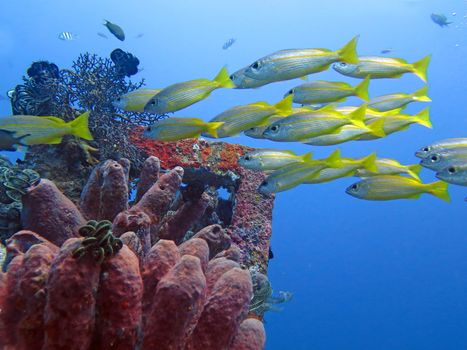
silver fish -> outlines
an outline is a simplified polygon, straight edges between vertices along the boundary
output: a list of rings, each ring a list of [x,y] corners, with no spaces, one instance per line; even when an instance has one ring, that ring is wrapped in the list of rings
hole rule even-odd
[[[415,156],[419,158],[423,158],[427,157],[430,153],[441,150],[446,149],[461,147],[467,147],[467,138],[450,138],[448,139],[440,140],[428,145],[421,148],[415,153]]]
[[[245,70],[249,67],[245,67],[230,75],[230,80],[234,83],[235,87],[235,88],[240,89],[255,88],[260,87],[269,83],[270,82],[256,79],[250,77],[245,74]]]
[[[71,41],[76,39],[76,35],[70,32],[65,31],[60,33],[59,33],[58,37],[60,40],[67,41]]]
[[[438,171],[448,167],[455,164],[461,164],[467,162],[467,147],[459,147],[457,148],[453,148],[432,152],[429,156],[422,159],[420,163],[423,167]]]
[[[449,166],[436,173],[436,177],[440,179],[449,183],[463,186],[467,186],[467,160],[465,163],[455,164]]]
[[[229,39],[223,44],[222,49],[225,50],[229,49],[236,41],[236,39],[235,38],[231,38]]]

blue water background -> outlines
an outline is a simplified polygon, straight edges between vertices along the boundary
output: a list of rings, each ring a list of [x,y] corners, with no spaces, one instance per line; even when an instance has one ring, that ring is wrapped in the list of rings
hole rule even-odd
[[[0,2],[0,94],[14,87],[33,60],[49,60],[66,69],[80,53],[87,51],[106,57],[117,47],[130,51],[140,59],[142,71],[133,79],[145,77],[148,87],[163,87],[176,82],[203,77],[212,78],[225,63],[232,72],[273,51],[289,48],[323,47],[337,50],[355,35],[360,34],[359,54],[378,54],[381,49],[394,48],[392,56],[404,58],[411,62],[433,53],[429,76],[433,130],[418,126],[378,141],[346,143],[341,148],[344,156],[360,157],[376,151],[380,157],[394,158],[405,164],[416,162],[413,151],[437,139],[467,136],[466,67],[466,25],[467,3],[463,1],[400,1],[390,0],[368,1],[261,1],[257,0],[217,1],[119,1],[115,0],[47,1],[4,1]],[[427,195],[417,200],[382,202],[361,201],[346,195],[344,189],[357,179],[348,178],[323,185],[301,186],[277,196],[274,211],[272,246],[275,256],[270,265],[269,276],[275,290],[291,290],[295,296],[282,313],[266,314],[267,349],[324,350],[342,349],[375,350],[467,350],[467,202],[467,188],[450,186],[451,204]],[[254,90],[218,90],[208,99],[179,112],[178,116],[200,117],[207,120],[229,107],[261,100],[273,103],[281,99],[285,92],[302,81],[295,80],[268,85]],[[416,76],[407,75],[400,79],[371,81],[370,96],[394,92],[412,92],[424,85]],[[291,143],[274,143],[240,136],[225,140],[255,147],[273,147],[301,152],[314,151],[317,157],[328,155],[335,147],[320,148]],[[127,40],[121,44],[101,24],[104,18],[119,24],[125,29]],[[429,19],[431,12],[443,12],[456,23],[447,28],[440,28]],[[330,70],[309,78],[358,82]],[[75,41],[65,42],[56,38],[64,30],[79,35]],[[223,43],[232,36],[238,40],[228,51],[221,50]],[[0,116],[11,114],[8,103],[3,100],[0,104]],[[423,169],[422,178],[428,183],[435,179],[432,172]],[[407,111],[415,113],[427,104],[412,104]],[[97,32],[108,34],[109,40],[98,37]],[[358,99],[349,99],[348,104],[358,104]]]

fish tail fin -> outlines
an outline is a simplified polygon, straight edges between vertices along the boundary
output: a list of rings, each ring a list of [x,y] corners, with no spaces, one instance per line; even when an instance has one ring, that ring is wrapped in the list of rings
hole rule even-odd
[[[366,114],[367,105],[363,104],[347,116],[353,125],[360,127],[366,127],[364,121]]]
[[[277,110],[275,114],[283,116],[288,115],[292,113],[292,109],[293,95],[289,95],[274,105],[274,106]]]
[[[376,153],[371,153],[371,154],[364,158],[362,160],[361,164],[363,168],[373,173],[377,173],[378,171],[377,164],[376,166],[376,162],[377,156],[376,158]]]
[[[430,102],[432,101],[430,97],[426,95],[428,94],[428,86],[425,86],[420,89],[414,92],[413,95],[413,99],[416,101],[426,102]]]
[[[352,64],[356,64],[359,62],[358,55],[356,51],[356,48],[359,36],[355,36],[355,37],[339,50],[338,51],[339,59],[344,62]]]
[[[230,78],[226,67],[224,66],[219,72],[213,80],[214,81],[219,84],[220,87],[227,88],[233,88],[236,86],[235,85]]]
[[[417,114],[415,116],[418,124],[422,125],[429,128],[432,128],[432,124],[430,118],[430,112],[429,108],[425,108]]]
[[[69,121],[69,126],[70,126],[72,130],[72,134],[78,137],[82,138],[86,140],[93,140],[93,137],[89,129],[89,120],[90,112],[85,112],[70,122]]]
[[[224,122],[210,122],[206,124],[206,132],[213,136],[214,138],[218,138],[218,135],[217,130],[220,126],[224,124]]]
[[[431,54],[417,61],[412,64],[413,69],[413,73],[416,75],[425,82],[427,82],[427,69],[431,59]]]
[[[308,162],[306,161],[312,160],[313,154],[312,152],[309,152],[301,156],[301,158],[303,162]]]
[[[427,185],[430,187],[429,188],[428,192],[433,195],[445,201],[450,202],[450,197],[448,191],[448,183],[443,181],[437,181]]]
[[[370,131],[371,134],[378,137],[382,138],[386,136],[386,134],[384,130],[384,125],[385,123],[384,118],[380,118],[368,125],[367,126]]]
[[[355,87],[355,95],[361,99],[365,101],[368,101],[369,99],[368,89],[369,87],[370,77],[368,74],[362,82]]]
[[[28,147],[28,145],[22,142],[23,139],[29,136],[31,136],[31,134],[25,134],[17,138],[17,144],[24,147]]]
[[[422,166],[419,164],[412,164],[414,165],[410,165],[406,168],[408,168],[407,173],[408,174],[412,177],[418,180],[419,181],[421,180],[419,176],[420,170],[421,172]]]
[[[344,165],[342,165],[341,157],[341,153],[340,149],[337,149],[333,152],[324,160],[326,164],[330,167],[336,168],[340,168]]]

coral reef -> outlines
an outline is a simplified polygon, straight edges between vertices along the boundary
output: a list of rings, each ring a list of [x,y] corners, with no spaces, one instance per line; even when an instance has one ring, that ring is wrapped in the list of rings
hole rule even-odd
[[[0,242],[4,245],[7,238],[20,229],[20,213],[22,208],[21,201],[21,196],[26,193],[27,188],[39,180],[39,174],[30,169],[26,169],[22,170],[12,164],[6,159],[0,158]]]
[[[191,238],[178,245],[182,233],[168,224],[167,213],[172,211],[185,230],[191,230],[198,218],[177,216],[186,203],[180,192],[184,169],[178,166],[165,173],[159,173],[157,158],[149,158],[141,175],[138,200],[129,207],[113,201],[117,192],[128,193],[126,172],[119,162],[107,161],[96,167],[81,196],[81,211],[49,181],[44,179],[29,188],[23,198],[23,227],[30,231],[19,231],[6,242],[10,261],[7,273],[0,278],[0,344],[6,349],[159,349],[232,349],[264,349],[265,333],[260,321],[247,318],[254,289],[250,272],[241,268],[246,262],[243,251],[231,240],[228,229],[215,224],[204,227]],[[197,200],[203,202],[210,195],[203,191]],[[102,205],[107,204],[114,207],[102,214]],[[117,249],[108,250],[108,245],[119,241]],[[95,215],[103,216],[102,221],[91,221]],[[108,186],[115,186],[113,191],[108,191]],[[164,239],[159,238],[164,231]]]

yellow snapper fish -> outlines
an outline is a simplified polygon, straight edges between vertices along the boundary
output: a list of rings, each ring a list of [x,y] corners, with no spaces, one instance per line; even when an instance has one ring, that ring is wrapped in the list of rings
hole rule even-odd
[[[219,122],[209,123],[204,122],[201,118],[193,118],[171,117],[166,119],[160,120],[152,125],[147,127],[143,133],[143,136],[158,141],[175,141],[188,138],[197,138],[203,133],[207,133],[217,138],[217,128],[223,124]]]
[[[230,75],[230,79],[234,84],[236,89],[258,88],[269,83],[270,82],[266,81],[254,79],[246,75],[245,74],[245,70],[249,67],[245,67]]]
[[[396,160],[392,159],[384,158],[378,158],[375,162],[377,168],[376,171],[370,171],[366,169],[357,169],[355,176],[362,177],[362,178],[374,176],[385,175],[391,175],[406,174],[410,176],[420,182],[419,172],[420,173],[422,167],[419,164],[403,165]]]
[[[363,119],[367,120],[389,116],[393,115],[397,115],[401,113],[402,109],[402,108],[390,110],[385,112],[382,112],[372,108],[367,107],[366,109],[365,118]],[[339,112],[345,115],[347,115],[355,111],[355,110],[360,107],[352,106],[336,106],[334,109]]]
[[[446,201],[451,201],[447,189],[448,185],[449,184],[443,181],[439,181],[427,184],[424,184],[412,178],[395,175],[382,175],[366,178],[353,184],[346,189],[346,193],[357,198],[369,200],[376,200],[381,201],[399,199],[417,199],[424,193],[428,193]]]
[[[123,95],[119,97],[111,103],[116,107],[122,109],[126,111],[140,112],[144,112],[145,106],[152,97],[162,90],[160,89],[151,89],[143,88],[128,93]]]
[[[205,79],[199,79],[173,84],[163,89],[149,100],[143,111],[158,114],[163,114],[180,110],[208,97],[211,93],[213,91],[219,88],[233,88],[234,84],[230,79],[226,68],[224,66],[213,80]]]
[[[65,135],[73,135],[88,140],[94,140],[88,126],[89,116],[90,112],[85,112],[70,122],[66,122],[62,119],[52,116],[13,115],[13,116],[0,118],[0,129],[14,132],[19,137],[25,145],[48,144],[59,144]]]
[[[432,128],[429,112],[429,108],[426,108],[415,115],[399,114],[393,115],[389,115],[382,117],[370,118],[365,120],[369,128],[376,120],[384,120],[383,130],[386,135],[389,135],[396,132],[408,129],[411,124],[418,124],[424,126],[428,128]],[[376,135],[366,134],[358,138],[357,140],[372,140],[378,138]]]
[[[290,164],[275,171],[264,180],[258,189],[259,192],[263,194],[268,194],[280,192],[290,189],[299,185],[311,178],[315,173],[327,167],[338,167],[342,166],[340,159],[340,150],[336,150],[328,157],[324,159],[312,160],[304,162]]]
[[[444,149],[432,152],[426,157],[422,159],[420,163],[423,167],[434,170],[439,171],[452,165],[457,164],[463,164],[467,163],[467,147],[458,147],[456,148],[452,148]]]
[[[348,115],[344,115],[329,107],[325,107],[320,110],[296,113],[275,122],[267,127],[263,134],[265,138],[275,141],[299,141],[313,137],[327,134],[335,130],[344,125],[351,124],[362,127],[366,126],[363,121],[365,115],[366,105],[363,105]]]
[[[436,177],[440,179],[449,183],[463,186],[467,186],[467,162],[461,164],[455,164],[451,165],[440,171],[436,173]]]
[[[358,139],[364,135],[371,135],[380,138],[387,136],[384,132],[384,120],[380,119],[372,123],[368,126],[345,125],[330,133],[301,140],[299,141],[308,145],[319,146],[326,146],[339,144],[350,141]]]
[[[224,122],[217,130],[217,135],[221,138],[236,135],[255,126],[267,124],[269,116],[276,115],[285,116],[292,113],[292,96],[287,97],[276,104],[272,105],[266,102],[257,102],[242,106],[237,106],[229,109],[221,113],[212,119],[211,122]]]
[[[266,171],[275,170],[294,163],[301,163],[309,161],[312,159],[312,152],[301,155],[297,155],[293,152],[284,150],[264,149],[260,149],[248,153],[241,157],[239,159],[238,163],[244,168],[257,171]]]
[[[332,63],[340,61],[356,64],[359,62],[356,48],[358,37],[355,37],[341,49],[336,51],[332,51],[327,49],[291,49],[278,51],[257,60],[244,70],[244,74],[253,79],[273,82],[293,79],[305,76],[309,74],[323,71],[327,69]]]
[[[414,155],[419,158],[424,158],[428,156],[432,152],[446,149],[462,147],[467,147],[467,138],[450,138],[435,142],[429,145],[423,147],[418,150]]]
[[[355,175],[356,171],[360,169],[364,169],[368,171],[376,171],[377,169],[375,162],[377,154],[373,153],[361,159],[341,158],[342,166],[337,168],[325,168],[317,172],[307,180],[303,183],[308,184],[315,184],[327,182],[338,179],[343,177],[347,177]]]
[[[365,101],[369,101],[368,91],[369,81],[369,77],[368,77],[355,87],[347,83],[343,82],[319,81],[308,82],[295,87],[287,92],[285,96],[289,95],[293,95],[293,102],[300,104],[312,104],[336,102],[340,102],[351,96],[356,96]]]
[[[431,99],[427,95],[428,91],[428,87],[426,86],[411,94],[399,93],[393,94],[389,94],[377,97],[371,100],[368,104],[369,107],[377,110],[383,112],[392,110],[400,108],[405,108],[408,104],[416,101],[425,102],[431,102]]]
[[[355,64],[351,62],[341,62],[333,64],[333,69],[344,75],[357,78],[364,78],[370,75],[371,79],[380,78],[399,78],[405,73],[413,73],[419,77],[422,81],[427,82],[427,69],[432,55],[429,55],[411,64],[404,60],[399,58],[394,58],[375,56],[367,56],[359,57],[359,62]]]

